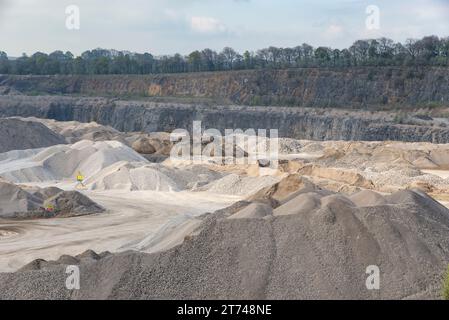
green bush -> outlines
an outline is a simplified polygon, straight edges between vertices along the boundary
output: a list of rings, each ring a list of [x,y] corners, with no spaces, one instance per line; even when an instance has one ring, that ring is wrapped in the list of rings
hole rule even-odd
[[[443,285],[442,295],[444,300],[449,300],[449,266],[448,269],[446,272],[446,273]]]

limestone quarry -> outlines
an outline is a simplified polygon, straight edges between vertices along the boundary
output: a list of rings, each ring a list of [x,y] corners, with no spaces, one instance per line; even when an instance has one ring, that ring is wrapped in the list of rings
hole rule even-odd
[[[431,80],[442,71],[436,67],[425,74],[426,84],[419,96],[410,89],[424,85],[421,79],[407,79],[407,91],[386,91],[388,99],[414,106],[405,115],[390,107],[380,108],[374,95],[369,94],[362,100],[349,96],[353,81],[346,80],[344,96],[327,109],[320,108],[324,98],[320,81],[302,83],[315,89],[307,99],[289,87],[302,76],[325,76],[312,69],[289,74],[279,71],[252,71],[199,76],[191,83],[183,76],[130,77],[126,83],[116,77],[60,77],[57,82],[51,77],[0,76],[0,262],[0,299],[440,299],[442,278],[449,262],[449,130],[444,108],[430,112],[422,103],[427,99],[446,99],[445,93]],[[204,134],[200,144],[201,152],[215,142],[218,147],[200,161],[195,161],[194,152],[189,150],[187,158],[179,158],[177,128],[192,133],[194,120],[201,121],[201,130],[243,129],[228,136],[236,140],[223,142]],[[224,97],[239,105],[157,100],[153,97],[125,98],[119,93],[127,92],[172,97],[184,94],[203,99],[205,89],[213,99],[224,85]],[[287,86],[282,90],[268,90],[266,99],[271,103],[277,95],[292,98],[298,106],[247,106],[259,93],[256,84],[269,83],[273,77]],[[77,265],[82,275],[81,290],[71,291],[65,287],[66,267]],[[375,265],[381,270],[380,290],[368,290],[366,286],[366,268]],[[253,138],[246,129],[279,129],[279,136]],[[329,71],[325,86],[335,88],[341,73]],[[236,95],[234,85],[246,77],[247,88]],[[367,106],[361,110],[344,109],[341,101],[348,101],[347,108],[362,102]],[[277,159],[263,153],[271,145],[277,146]],[[360,80],[366,76],[364,70],[353,71],[352,77]],[[373,81],[380,85],[383,76],[380,70]],[[397,81],[402,76],[394,70],[392,77]],[[222,158],[220,153],[229,149],[233,151]]]

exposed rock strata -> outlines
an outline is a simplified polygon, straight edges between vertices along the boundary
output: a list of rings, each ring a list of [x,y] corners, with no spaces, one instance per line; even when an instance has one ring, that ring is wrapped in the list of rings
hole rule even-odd
[[[101,98],[88,98],[41,96],[37,97],[23,96],[0,96],[0,116],[6,117],[13,116],[48,118],[63,121],[96,122],[105,125],[109,125],[120,131],[137,132],[170,132],[175,129],[180,128],[191,131],[193,120],[200,120],[205,128],[228,129],[278,129],[280,137],[288,137],[298,139],[321,140],[362,140],[371,141],[394,140],[413,142],[422,142],[445,143],[449,142],[449,128],[436,126],[431,123],[420,125],[410,125],[400,124],[394,121],[394,115],[384,112],[374,113],[337,110],[326,110],[302,108],[272,107],[219,106],[213,107],[197,105],[173,104],[163,104],[140,101],[124,101]]]

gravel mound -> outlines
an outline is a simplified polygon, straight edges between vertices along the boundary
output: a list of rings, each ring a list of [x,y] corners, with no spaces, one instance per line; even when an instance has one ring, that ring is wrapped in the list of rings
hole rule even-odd
[[[149,139],[146,139],[142,137],[137,140],[132,144],[132,148],[137,152],[141,154],[153,154],[156,152],[156,148],[150,143]]]
[[[100,206],[91,200],[86,196],[76,191],[64,191],[59,193],[52,197],[45,200],[45,207],[51,205],[53,209],[54,216],[63,216],[67,217],[80,216],[89,214],[100,213],[105,210]]]
[[[149,162],[130,148],[117,141],[105,141],[95,142],[87,140],[83,140],[72,145],[60,145],[42,149],[27,150],[29,152],[20,152],[14,151],[2,154],[0,154],[0,176],[10,181],[17,183],[52,181],[67,179],[74,179],[79,171],[87,178],[107,167],[121,161],[149,163]]]
[[[7,119],[0,119],[0,153],[2,153],[13,150],[21,150],[38,148],[67,143],[64,137],[54,132],[42,124],[18,119],[5,118]]]
[[[42,197],[26,191],[16,185],[0,180],[0,217],[4,218],[25,212],[31,212],[40,210],[42,207]]]
[[[158,164],[153,164],[152,167],[156,169],[176,182],[176,183],[181,189],[185,189],[196,190],[212,182],[222,178],[227,175],[224,173],[218,172],[210,169],[206,166],[202,165],[190,165],[178,167],[170,167]]]
[[[141,190],[166,191],[178,191],[179,188],[176,182],[150,165],[146,165],[141,163],[130,163],[122,161],[109,166],[87,179],[85,183],[91,190],[109,190],[116,189],[132,191]]]
[[[64,137],[68,144],[72,144],[83,140],[104,141],[114,140],[126,143],[123,137],[124,134],[109,126],[101,125],[95,122],[90,122],[86,123],[75,121],[58,121],[51,119],[46,119],[33,117],[23,118],[19,117],[9,118],[12,119],[17,119],[30,122],[39,123],[44,125],[55,133]]]
[[[230,174],[218,180],[212,182],[199,189],[202,191],[208,191],[214,193],[233,195],[245,196],[249,196],[257,192],[261,189],[279,182],[280,178],[275,176],[246,177],[243,177],[236,174]]]
[[[387,204],[387,199],[378,193],[370,190],[362,190],[350,196],[349,198],[352,202],[358,206],[362,207],[367,206],[376,206],[383,205]]]
[[[39,188],[35,187],[31,188],[20,187],[12,183],[0,180],[0,218],[17,219],[51,218],[56,216],[61,217],[68,217],[99,213],[105,210],[87,197],[80,193],[75,191],[64,191],[55,187],[45,188]]]
[[[267,299],[384,299],[439,298],[441,279],[449,261],[449,210],[424,194],[409,190],[384,198],[388,205],[359,206],[346,197],[336,194],[313,192],[301,193],[271,213],[265,206],[245,204],[204,216],[200,225],[177,246],[166,251],[153,253],[125,252],[79,262],[81,273],[81,290],[68,292],[65,288],[65,262],[34,262],[20,272],[0,274],[0,299]],[[374,264],[380,268],[380,290],[366,290],[366,268]],[[306,198],[316,202],[310,209],[287,213]]]
[[[260,201],[268,203],[273,207],[277,207],[281,202],[287,198],[293,193],[300,190],[302,191],[306,189],[312,191],[318,188],[308,180],[300,175],[295,173],[296,174],[290,174],[284,178],[280,181],[272,185],[263,188],[251,196],[246,200],[251,201]]]
[[[227,218],[230,219],[246,219],[263,218],[273,214],[273,210],[272,207],[267,204],[263,203],[259,203],[255,202],[257,203],[252,203],[250,204],[246,207],[234,214]]]
[[[188,189],[196,189],[223,177],[224,174],[211,170],[204,166],[196,165],[185,166],[180,168],[151,163],[131,148],[117,141],[97,141],[83,140],[71,145],[58,145],[47,148],[7,152],[0,155],[0,177],[15,183],[28,183],[57,182],[62,181],[76,184],[76,177],[79,171],[85,177],[83,183],[91,190],[110,190],[114,189],[134,191],[139,190],[168,191],[176,191]]]

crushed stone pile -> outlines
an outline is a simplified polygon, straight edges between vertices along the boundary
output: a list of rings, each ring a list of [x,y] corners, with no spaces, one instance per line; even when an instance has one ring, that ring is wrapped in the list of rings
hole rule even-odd
[[[85,177],[89,177],[94,174],[111,165],[121,161],[149,163],[149,162],[130,148],[117,141],[105,141],[95,142],[88,140],[84,140],[71,145],[60,145],[47,148],[29,150],[25,152],[12,151],[8,153],[0,154],[0,177],[16,183],[54,181],[66,179],[74,179],[78,172],[81,172]]]
[[[140,190],[167,191],[195,190],[223,177],[223,174],[199,165],[191,165],[179,167],[171,167],[155,163],[151,163],[131,148],[117,141],[99,141],[83,140],[71,145],[59,145],[46,148],[26,150],[16,150],[0,154],[0,177],[14,183],[69,182],[76,186],[76,177],[80,172],[84,178],[83,183],[89,190],[112,190],[112,189],[133,191]]]
[[[449,261],[449,210],[422,192],[408,190],[385,196],[370,191],[348,197],[325,190],[303,185],[297,191],[290,190],[279,196],[282,200],[276,208],[258,200],[240,202],[227,209],[199,217],[201,222],[187,230],[182,242],[171,249],[150,253],[130,251],[116,254],[91,255],[95,257],[83,262],[79,257],[63,257],[58,261],[35,260],[18,272],[0,274],[0,299],[7,299],[396,299],[414,299],[439,298],[443,274]],[[74,261],[81,266],[81,290],[66,291],[64,267]],[[367,266],[377,265],[380,270],[380,290],[368,290],[366,286]],[[290,177],[285,184],[290,186],[294,177]],[[179,239],[179,229],[175,229],[176,233]]]
[[[165,191],[179,191],[179,188],[176,182],[150,165],[146,165],[141,163],[132,163],[121,161],[109,166],[88,178],[85,183],[92,190],[110,190],[115,189],[133,191],[142,190]]]
[[[135,151],[141,154],[146,155],[161,155],[166,157],[170,156],[170,152],[174,144],[170,139],[170,135],[162,133],[153,133],[149,134],[129,133],[126,139]]]
[[[392,167],[396,166],[407,167],[411,167],[422,169],[449,168],[449,144],[415,143],[393,142],[350,142],[334,141],[332,142],[324,142],[320,143],[323,148],[323,155],[321,159],[321,163],[326,164],[334,163],[334,165],[354,167],[371,167],[378,163],[383,163],[388,164]]]
[[[81,193],[77,191],[63,191],[45,200],[44,204],[46,207],[50,206],[53,208],[52,210],[55,216],[61,216],[65,217],[70,216],[70,217],[79,216],[103,212],[104,210],[102,207],[94,202],[86,196]]]
[[[95,122],[86,123],[75,121],[58,121],[51,119],[47,119],[32,117],[25,118],[21,117],[12,117],[8,119],[16,119],[29,122],[40,123],[55,133],[64,137],[67,143],[72,144],[83,140],[104,141],[116,140],[126,144],[123,133],[109,126],[102,125]]]
[[[281,160],[282,171],[291,172],[298,172],[312,179],[313,182],[325,188],[349,194],[364,189],[371,189],[382,192],[390,193],[405,189],[413,189],[417,188],[441,200],[447,200],[449,192],[449,144],[411,143],[383,141],[379,142],[357,141],[327,141],[323,142],[300,140],[296,142],[301,146],[298,154],[287,157]]]
[[[212,182],[198,189],[202,191],[208,191],[214,193],[233,195],[244,196],[248,196],[258,191],[263,188],[274,184],[275,183],[279,182],[280,178],[276,176],[261,176],[257,177],[247,176],[247,177],[232,173],[227,175],[222,178]]]
[[[22,187],[0,179],[0,218],[11,219],[24,219],[62,217],[70,217],[104,212],[103,208],[91,200],[86,196],[76,191],[66,191],[53,187],[46,188],[28,187]]]
[[[18,119],[4,118],[6,119],[0,119],[0,153],[2,153],[13,150],[22,150],[46,147],[54,145],[65,144],[66,142],[64,137],[52,131],[42,124],[34,122]]]
[[[159,164],[152,164],[151,166],[170,178],[175,181],[179,188],[183,189],[192,190],[197,190],[206,185],[224,177],[227,174],[213,170],[203,165],[187,165],[176,167],[172,167]]]
[[[249,201],[265,202],[273,207],[277,207],[284,200],[289,197],[293,193],[301,191],[305,189],[312,191],[320,189],[308,180],[297,173],[290,174],[278,182],[269,186],[263,188],[246,199]]]

